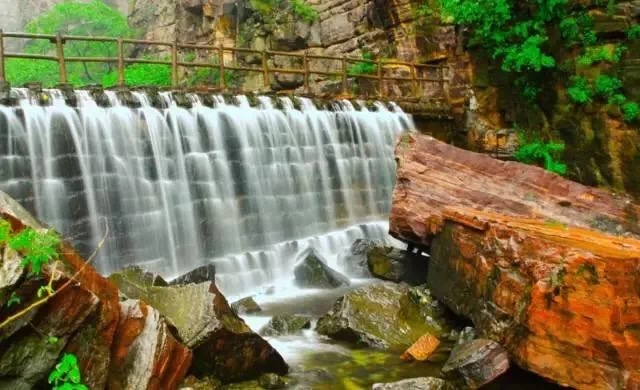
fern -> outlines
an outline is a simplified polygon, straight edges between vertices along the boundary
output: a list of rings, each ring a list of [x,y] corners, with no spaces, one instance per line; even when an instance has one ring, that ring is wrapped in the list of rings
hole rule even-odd
[[[555,159],[565,150],[565,145],[561,143],[546,143],[539,141],[535,141],[530,143],[522,143],[514,156],[516,160],[528,164],[541,164],[548,171],[561,175],[566,174],[567,169],[567,165]]]

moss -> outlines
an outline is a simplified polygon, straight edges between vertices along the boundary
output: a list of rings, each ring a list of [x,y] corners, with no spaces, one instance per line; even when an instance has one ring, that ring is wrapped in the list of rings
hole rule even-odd
[[[599,279],[598,275],[597,270],[594,264],[590,263],[584,263],[579,266],[576,272],[577,276],[584,276],[585,278],[590,284],[595,285],[599,284]]]

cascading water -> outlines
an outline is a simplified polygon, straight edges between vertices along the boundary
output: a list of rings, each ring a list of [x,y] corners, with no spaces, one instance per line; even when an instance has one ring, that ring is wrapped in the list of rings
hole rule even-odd
[[[290,275],[297,255],[311,245],[321,252],[335,267],[337,254],[360,236],[385,240],[391,195],[395,179],[394,138],[411,127],[411,119],[399,110],[388,111],[381,103],[371,112],[365,108],[355,109],[348,101],[335,105],[332,110],[318,110],[309,99],[299,98],[300,109],[294,108],[294,102],[285,98],[278,102],[282,109],[275,109],[271,98],[258,97],[259,107],[251,107],[246,97],[238,96],[236,104],[226,104],[222,97],[214,96],[215,108],[204,106],[197,95],[191,95],[192,109],[180,108],[168,93],[162,95],[166,108],[154,108],[145,94],[135,93],[141,108],[122,106],[113,92],[107,94],[111,107],[100,107],[87,91],[77,91],[78,108],[69,107],[57,90],[50,91],[52,105],[42,106],[32,102],[26,90],[16,90],[21,100],[17,107],[0,106],[0,188],[20,201],[39,217],[67,236],[85,253],[91,252],[108,230],[109,234],[95,265],[105,275],[128,264],[137,264],[170,278],[210,262],[216,265],[216,277],[223,290],[231,295]]]

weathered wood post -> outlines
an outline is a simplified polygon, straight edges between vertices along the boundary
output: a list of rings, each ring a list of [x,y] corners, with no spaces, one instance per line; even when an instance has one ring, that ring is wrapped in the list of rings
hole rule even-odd
[[[118,61],[117,65],[118,79],[118,87],[122,88],[125,86],[124,63],[124,57],[123,42],[122,38],[118,38],[117,45]]]
[[[310,94],[309,77],[310,69],[309,62],[308,53],[305,49],[303,60],[304,74],[304,90],[306,95]]]
[[[4,47],[4,34],[2,29],[0,29],[0,83],[2,83],[6,82],[5,68]]]
[[[347,96],[348,92],[348,78],[347,80],[348,74],[348,63],[347,59],[344,55],[342,58],[342,94]]]
[[[67,74],[65,61],[64,56],[64,41],[61,33],[57,33],[55,40],[56,47],[57,57],[59,68],[59,78],[60,84],[67,84]]]
[[[262,60],[263,80],[263,84],[266,89],[270,86],[270,79],[269,75],[268,62],[267,51],[263,49],[262,54]]]
[[[225,79],[224,75],[225,75],[224,53],[224,47],[222,43],[219,46],[218,50],[219,64],[219,87],[222,93],[223,90],[224,92],[225,86]]]
[[[384,82],[383,75],[383,70],[382,61],[380,57],[378,57],[377,60],[377,67],[378,87],[378,95],[380,99],[384,99],[384,91],[383,86]]]
[[[178,49],[177,38],[176,38],[173,43],[171,47],[172,63],[172,88],[177,88],[179,83],[178,68]]]

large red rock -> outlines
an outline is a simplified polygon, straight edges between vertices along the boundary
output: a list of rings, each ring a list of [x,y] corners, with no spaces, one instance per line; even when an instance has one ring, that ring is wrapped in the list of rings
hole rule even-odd
[[[640,235],[640,207],[624,197],[618,197],[604,191],[572,182],[538,168],[517,163],[497,160],[488,156],[460,149],[427,136],[408,134],[401,137],[396,150],[397,170],[397,185],[394,193],[390,221],[391,234],[408,242],[427,246],[443,224],[442,212],[448,206],[465,206],[479,210],[492,211],[508,215],[543,219],[556,223],[562,223],[614,233],[631,232]]]
[[[177,341],[170,331],[164,319],[157,310],[141,301],[137,300],[128,300],[121,303],[121,314],[118,329],[112,349],[113,353],[112,358],[109,382],[109,389],[117,390],[122,389],[171,389],[177,387],[191,365],[192,353],[189,349]]]
[[[38,301],[37,290],[47,284],[53,274],[52,288],[58,293],[42,304],[34,305],[28,312],[0,328],[0,388],[32,388],[43,383],[63,352],[77,355],[83,383],[92,389],[105,389],[108,379],[112,378],[109,388],[128,388],[169,389],[176,388],[190,366],[191,352],[174,338],[167,326],[155,310],[141,303],[120,302],[118,289],[113,283],[99,274],[67,243],[62,243],[59,261],[45,266],[40,277],[27,277],[25,269],[20,266],[21,256],[5,247],[0,248],[0,323]],[[40,230],[45,228],[7,195],[0,191],[0,218],[10,222],[14,233],[28,227]],[[21,297],[21,303],[10,307],[6,304],[13,293]],[[142,353],[153,349],[155,354]]]
[[[581,389],[640,388],[640,242],[637,238],[639,207],[630,200],[568,181],[535,167],[499,161],[440,143],[428,137],[410,136],[400,142],[397,152],[399,161],[398,184],[394,197],[391,220],[391,234],[413,243],[431,247],[428,282],[433,295],[459,314],[471,318],[482,336],[497,341],[505,347],[516,364],[559,383]]]

